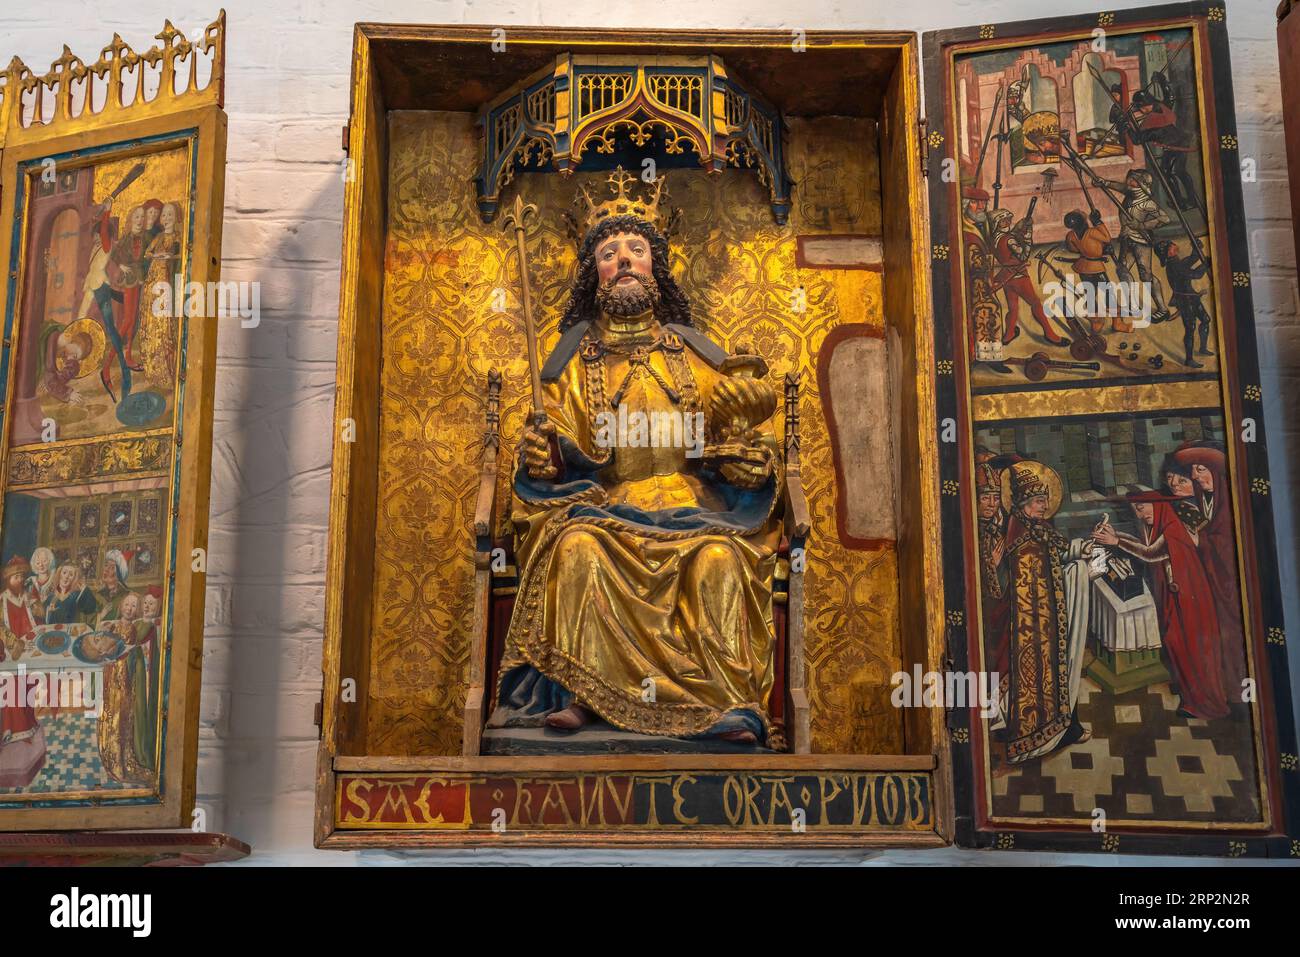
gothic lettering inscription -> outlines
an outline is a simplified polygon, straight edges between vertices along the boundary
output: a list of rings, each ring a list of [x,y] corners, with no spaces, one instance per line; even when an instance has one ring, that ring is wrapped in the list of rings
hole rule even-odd
[[[382,828],[486,830],[648,830],[690,827],[694,829],[792,832],[801,826],[812,832],[928,831],[934,827],[930,777],[922,773],[843,772],[803,773],[785,771],[720,773],[691,771],[649,773],[541,774],[521,773],[506,776],[444,775],[341,775],[338,784],[337,826],[342,829]]]

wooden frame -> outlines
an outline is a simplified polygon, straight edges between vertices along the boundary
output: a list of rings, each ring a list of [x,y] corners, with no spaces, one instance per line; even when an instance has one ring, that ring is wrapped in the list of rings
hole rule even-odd
[[[1210,382],[1175,382],[1158,398],[1153,383],[1139,381],[1128,395],[1115,386],[1086,397],[1081,389],[1057,390],[1050,415],[1129,414],[1160,398],[1156,410],[1177,410],[1186,395],[1188,409],[1208,405],[1195,389],[1210,386],[1227,427],[1242,594],[1249,613],[1244,623],[1252,672],[1260,687],[1253,742],[1260,761],[1262,819],[1254,824],[1115,821],[1099,833],[1086,821],[994,819],[985,808],[983,726],[976,710],[953,711],[951,723],[958,843],[969,846],[1061,851],[1078,850],[1269,857],[1295,856],[1300,784],[1296,778],[1296,745],[1277,568],[1250,285],[1250,263],[1241,208],[1240,181],[1224,4],[1200,2],[942,31],[925,35],[927,108],[931,131],[931,165],[948,161],[957,149],[950,84],[955,83],[954,57],[964,52],[1023,47],[1052,42],[1168,28],[1190,29],[1201,118],[1213,279],[1222,371]],[[933,247],[929,266],[936,301],[952,304],[935,312],[938,355],[953,374],[940,377],[938,414],[960,424],[958,441],[942,448],[941,477],[951,492],[943,501],[946,604],[957,622],[949,652],[955,670],[978,669],[983,625],[974,549],[974,424],[1016,419],[1030,414],[1001,394],[974,394],[967,332],[962,227],[954,181],[930,177],[930,199]],[[1254,441],[1244,441],[1236,424],[1246,420],[1254,430]]]
[[[26,188],[48,160],[74,170],[107,158],[136,157],[174,149],[186,151],[189,188],[188,281],[204,285],[219,280],[226,130],[222,101],[224,78],[224,13],[192,44],[169,24],[159,36],[163,44],[137,56],[119,37],[89,67],[66,50],[45,76],[33,76],[17,58],[9,67],[0,99],[0,253],[8,279],[0,288],[0,314],[6,318],[0,374],[5,380],[5,412],[12,408],[17,378],[11,371],[21,342],[16,323],[22,279]],[[215,317],[191,314],[181,321],[174,413],[168,428],[151,430],[164,454],[157,464],[169,494],[161,521],[168,540],[160,668],[165,681],[159,700],[160,769],[151,788],[78,794],[62,798],[4,796],[0,803],[0,830],[48,830],[189,827],[194,803],[205,586],[202,571],[193,571],[193,552],[206,549],[217,328]],[[5,415],[0,445],[0,474],[10,487],[19,468],[27,481],[69,484],[121,474],[110,467],[87,473],[57,468],[58,441],[51,443],[54,459],[41,459],[41,450],[10,448],[13,415]],[[145,63],[158,70],[158,91],[149,100],[142,80],[131,90],[123,80],[129,68],[143,74]],[[134,440],[126,433],[97,437],[103,444],[127,446]],[[212,72],[205,86],[199,78],[198,58],[210,58]],[[100,109],[91,108],[91,88],[104,90]]]
[[[226,863],[247,857],[251,850],[248,845],[228,835],[181,830],[176,832],[148,831],[85,832],[71,831],[24,833],[0,833],[0,862],[6,866],[90,867],[157,866],[199,866],[211,863]]]
[[[942,711],[915,709],[904,718],[907,753],[890,755],[779,754],[758,758],[709,755],[622,756],[587,759],[479,756],[477,736],[486,702],[482,629],[491,588],[490,553],[499,438],[489,389],[486,433],[478,454],[475,508],[474,636],[459,755],[404,756],[365,754],[375,552],[372,529],[377,499],[378,402],[389,109],[421,108],[424,92],[385,85],[385,72],[414,50],[491,45],[491,27],[358,25],[354,37],[351,116],[344,133],[351,169],[346,185],[327,590],[321,741],[317,771],[316,844],[325,848],[467,846],[477,844],[643,846],[940,846],[950,839],[951,819]],[[882,149],[887,317],[900,356],[898,421],[909,424],[899,437],[896,461],[910,463],[907,478],[900,482],[899,601],[904,667],[939,668],[944,644],[937,538],[937,456],[932,444],[934,375],[926,260],[926,217],[920,201],[921,165],[916,39],[914,34],[824,31],[807,34],[807,50],[871,63],[881,80],[861,94],[887,128]],[[847,775],[876,794],[911,794],[920,817],[880,819],[869,825],[792,834],[788,828],[639,831],[597,826],[561,833],[543,820],[499,834],[448,822],[457,814],[419,816],[442,800],[478,802],[483,781],[500,774],[513,786],[535,772],[548,780],[562,774],[610,785],[636,775],[671,774],[715,781],[709,786],[736,787],[744,774]],[[782,31],[571,30],[519,27],[509,30],[511,48],[542,61],[562,49],[603,51],[672,46],[694,54],[716,49],[729,60],[765,49],[790,51],[790,36]],[[800,485],[797,442],[786,449],[792,484],[785,490],[791,533],[806,533],[809,511]],[[802,689],[806,665],[800,656],[790,663],[791,716],[803,722],[811,707]],[[418,808],[410,819],[385,824],[384,800]],[[483,104],[439,89],[449,109],[474,111]],[[791,619],[802,603],[800,575],[790,581]],[[794,751],[810,751],[809,741],[796,733]]]

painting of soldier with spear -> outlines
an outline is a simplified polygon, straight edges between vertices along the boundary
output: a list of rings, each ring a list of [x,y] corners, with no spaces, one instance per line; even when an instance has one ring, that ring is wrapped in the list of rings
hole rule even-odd
[[[1189,30],[1111,35],[1101,47],[1089,39],[969,53],[957,60],[958,101],[967,104],[956,116],[962,221],[961,266],[973,386],[996,391],[1105,385],[1132,378],[1191,379],[1217,376],[1214,270],[1208,224],[1199,96]]]

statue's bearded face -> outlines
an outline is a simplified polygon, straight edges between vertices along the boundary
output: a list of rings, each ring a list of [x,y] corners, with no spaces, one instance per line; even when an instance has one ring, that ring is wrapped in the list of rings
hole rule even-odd
[[[640,234],[628,232],[610,235],[598,245],[594,253],[598,280],[596,295],[598,305],[607,315],[619,317],[640,315],[655,307],[659,298],[658,285],[652,274],[653,260],[650,242]]]

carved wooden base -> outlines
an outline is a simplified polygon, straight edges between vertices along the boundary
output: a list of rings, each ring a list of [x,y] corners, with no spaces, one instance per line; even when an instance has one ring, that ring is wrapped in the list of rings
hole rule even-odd
[[[658,754],[372,757],[340,756],[318,767],[333,799],[318,817],[317,846],[330,849],[486,846],[650,846],[732,847],[939,846],[945,843],[936,812],[935,759],[930,755]]]
[[[187,831],[74,831],[66,832],[0,833],[0,867],[19,866],[191,866],[240,860],[252,853],[249,845],[228,835]]]

